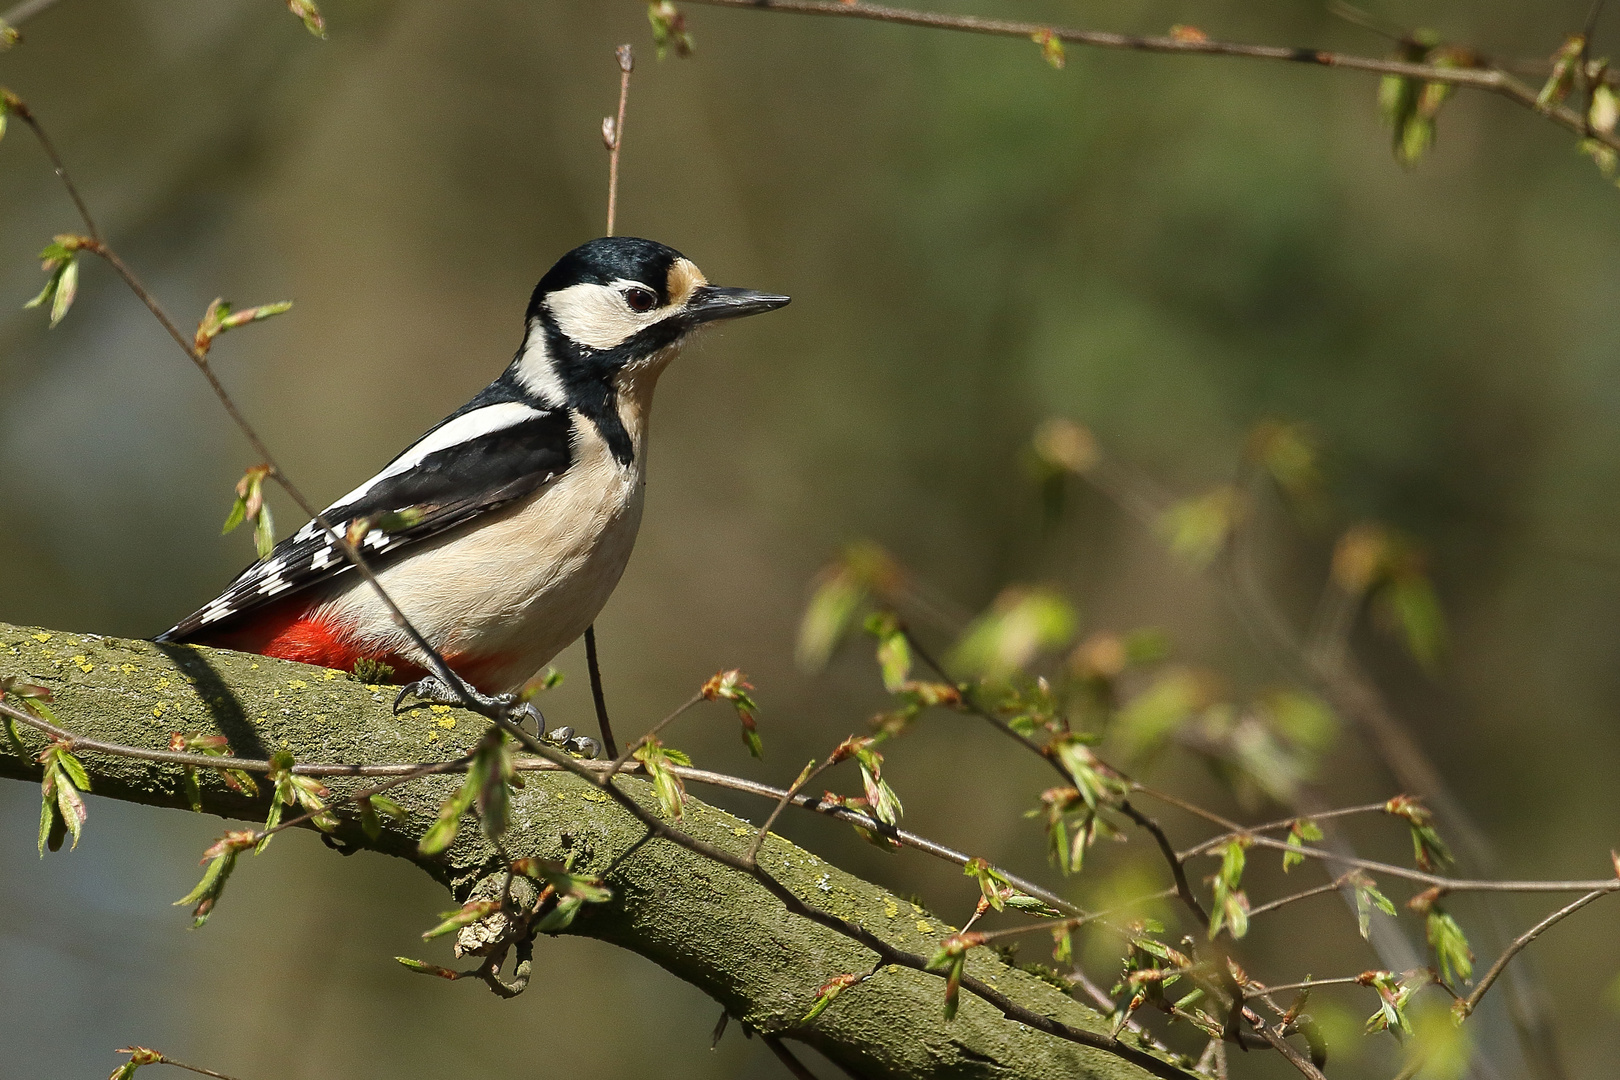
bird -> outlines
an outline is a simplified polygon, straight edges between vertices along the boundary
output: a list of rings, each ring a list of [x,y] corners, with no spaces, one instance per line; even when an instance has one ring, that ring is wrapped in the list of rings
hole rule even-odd
[[[596,238],[564,254],[539,281],[526,310],[523,339],[512,361],[494,381],[416,440],[369,479],[325,508],[321,516],[360,550],[387,595],[481,702],[512,702],[521,687],[592,624],[618,583],[631,554],[643,512],[649,414],[657,379],[695,332],[714,322],[770,311],[790,303],[789,296],[710,284],[694,263],[672,247],[635,237]],[[213,600],[154,639],[244,651],[353,672],[357,664],[387,665],[409,693],[430,701],[460,703],[459,691],[434,675],[429,660],[314,519],[243,571]]]

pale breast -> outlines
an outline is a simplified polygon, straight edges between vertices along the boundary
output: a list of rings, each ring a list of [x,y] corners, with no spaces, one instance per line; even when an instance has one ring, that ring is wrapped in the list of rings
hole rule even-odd
[[[492,665],[480,681],[489,686],[514,689],[584,632],[606,603],[625,569],[638,531],[644,499],[644,427],[637,424],[634,461],[620,466],[592,424],[576,417],[572,441],[573,462],[563,475],[520,503],[427,542],[377,574],[381,583],[415,626],[446,656],[467,655]],[[371,589],[363,584],[348,586],[324,606],[321,614],[351,629],[360,640],[406,656],[416,653]]]

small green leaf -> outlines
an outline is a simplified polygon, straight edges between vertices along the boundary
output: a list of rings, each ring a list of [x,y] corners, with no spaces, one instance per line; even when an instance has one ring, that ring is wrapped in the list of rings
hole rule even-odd
[[[323,40],[327,38],[324,20],[313,0],[287,0],[288,8],[290,12],[301,19],[306,29],[313,35]]]
[[[1448,637],[1445,619],[1434,587],[1426,575],[1416,572],[1396,576],[1388,588],[1388,602],[1398,623],[1409,651],[1415,659],[1431,670],[1437,666],[1446,648]]]
[[[38,836],[38,849],[40,858],[43,858],[50,835],[55,822],[56,804],[51,792],[47,791],[42,797]]]
[[[944,1015],[947,1022],[954,1020],[958,1010],[960,985],[965,965],[966,952],[970,948],[983,942],[983,935],[969,932],[954,934],[945,940],[926,966],[927,970],[943,974],[946,982]]]
[[[199,884],[184,897],[175,902],[174,906],[194,905],[192,929],[198,929],[206,923],[236,865],[238,854],[255,843],[252,831],[229,831],[203,854],[207,868]]]
[[[1078,616],[1072,604],[1053,590],[1039,588],[1012,587],[1005,590],[997,597],[989,610],[970,625],[952,652],[949,666],[971,675],[991,680],[1002,680],[1027,667],[1040,653],[1064,648],[1071,641],[1078,627]]]
[[[1289,849],[1283,853],[1282,865],[1285,873],[1304,862],[1303,848],[1306,842],[1322,841],[1324,835],[1319,827],[1311,819],[1301,818],[1294,821],[1290,827],[1286,843]]]
[[[1569,36],[1552,57],[1553,65],[1550,75],[1537,97],[1537,106],[1543,108],[1563,100],[1573,88],[1578,65],[1586,49],[1585,36],[1577,34]]]
[[[442,803],[434,823],[423,836],[418,845],[418,853],[426,858],[440,854],[454,842],[459,831],[461,817],[472,807],[483,776],[476,760],[463,783],[452,796]]]
[[[221,535],[228,534],[244,522],[246,514],[246,500],[239,496],[234,501],[230,512],[223,526]]]
[[[461,977],[460,973],[437,965],[405,957],[396,956],[394,959],[401,965],[414,972],[437,977],[452,981]]]
[[[1297,506],[1309,507],[1321,500],[1323,485],[1319,452],[1313,432],[1304,424],[1272,420],[1260,423],[1250,432],[1245,455],[1254,463],[1260,466]]]
[[[669,0],[657,0],[648,4],[648,18],[651,26],[657,57],[661,62],[672,49],[678,57],[684,58],[690,56],[694,48],[694,40],[686,28],[684,14]]]
[[[1417,800],[1404,795],[1390,799],[1384,806],[1385,812],[1403,819],[1408,823],[1413,843],[1415,860],[1419,868],[1432,872],[1452,863],[1452,857],[1433,824],[1433,813]]]
[[[972,858],[964,866],[963,875],[975,878],[978,882],[983,896],[995,910],[1002,911],[1007,905],[1007,895],[1012,893],[1011,885],[1006,876],[982,858]],[[1026,896],[1024,900],[1034,900]]]
[[[885,688],[891,693],[898,693],[906,688],[912,665],[912,658],[908,638],[893,615],[887,612],[878,612],[867,619],[866,630],[878,639],[876,654]]]
[[[585,902],[580,896],[563,896],[558,900],[557,904],[534,924],[534,930],[538,933],[558,933],[568,928],[580,912]]]
[[[1426,933],[1428,942],[1435,953],[1441,980],[1448,984],[1455,985],[1459,979],[1465,982],[1471,980],[1474,955],[1460,926],[1452,916],[1437,905],[1432,905],[1426,917]]]
[[[269,504],[261,505],[255,524],[254,533],[255,548],[260,560],[268,558],[275,546],[275,540],[273,520]]]
[[[1187,498],[1166,510],[1156,526],[1172,552],[1194,568],[1203,568],[1212,563],[1225,549],[1230,536],[1246,510],[1246,503],[1237,489],[1231,486],[1221,486],[1203,495]]]
[[[835,977],[819,988],[816,998],[811,1008],[801,1020],[800,1025],[808,1024],[817,1017],[846,989],[862,981],[860,976],[852,974],[842,974]]]
[[[409,816],[409,812],[399,803],[385,795],[378,794],[356,799],[361,811],[362,828],[368,838],[374,842],[381,837],[381,822],[380,815],[386,815],[395,820],[403,820]]]
[[[821,571],[801,622],[796,649],[797,663],[806,671],[818,671],[825,667],[833,652],[847,634],[857,614],[873,595],[887,601],[899,593],[904,579],[898,564],[884,549],[868,540],[849,545],[835,561]]]
[[[1045,752],[1056,759],[1075,784],[1075,788],[1089,809],[1094,812],[1101,807],[1116,802],[1125,792],[1124,782],[1098,759],[1084,737],[1074,734],[1064,734],[1052,739]]]
[[[1228,842],[1222,849],[1222,864],[1213,881],[1213,906],[1208,934],[1213,941],[1225,927],[1235,939],[1246,935],[1249,919],[1249,902],[1240,887],[1246,864],[1246,851],[1249,841],[1245,836]]]
[[[708,680],[699,691],[706,700],[727,700],[733,704],[741,725],[743,742],[756,759],[763,759],[763,745],[757,730],[757,718],[758,706],[749,693],[754,689],[740,670],[733,669],[717,673]]]
[[[1122,762],[1142,761],[1163,748],[1181,728],[1214,703],[1218,690],[1215,680],[1205,673],[1180,667],[1165,671],[1147,688],[1133,698],[1120,709],[1108,731],[1111,746],[1116,744]]]
[[[1031,34],[1031,40],[1040,46],[1043,59],[1054,69],[1060,70],[1066,65],[1066,59],[1063,41],[1049,28],[1043,28]]]
[[[690,760],[680,761],[686,756],[664,747],[658,739],[652,737],[637,748],[632,756],[644,766],[655,793],[667,817],[678,819],[682,817],[684,800],[684,786],[676,775],[668,767],[673,763],[690,764]]]
[[[50,326],[55,327],[66,315],[76,297],[79,275],[79,263],[77,258],[69,258],[62,266],[57,276],[50,316]]]
[[[64,769],[77,788],[84,791],[91,791],[91,784],[87,773],[82,764],[73,753],[64,746],[56,748],[55,759],[58,765]]]
[[[1370,939],[1370,915],[1374,908],[1392,917],[1396,916],[1396,910],[1393,904],[1376,886],[1375,882],[1369,877],[1358,873],[1349,880],[1354,889],[1359,934],[1365,939]]]
[[[469,901],[460,908],[453,911],[441,913],[442,922],[421,935],[424,940],[430,940],[450,933],[486,917],[500,908],[499,901],[478,900],[480,901]]]

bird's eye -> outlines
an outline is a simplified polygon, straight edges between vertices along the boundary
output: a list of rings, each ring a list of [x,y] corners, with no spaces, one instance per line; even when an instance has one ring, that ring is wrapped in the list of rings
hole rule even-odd
[[[630,288],[625,291],[624,295],[625,301],[632,311],[639,313],[649,312],[656,304],[656,296],[648,290],[640,288]]]

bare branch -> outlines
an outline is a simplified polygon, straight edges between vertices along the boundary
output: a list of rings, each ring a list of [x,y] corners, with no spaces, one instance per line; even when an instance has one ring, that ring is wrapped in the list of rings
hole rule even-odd
[[[1463,1016],[1470,1015],[1491,986],[1503,972],[1514,956],[1552,926],[1615,889],[1595,889],[1582,897],[1551,914],[1516,938],[1498,958],[1480,980],[1470,995],[1456,1007]]]
[[[966,15],[952,15],[860,2],[845,3],[840,0],[692,0],[708,6],[862,19],[902,25],[1026,39],[1043,34],[1065,43],[1117,50],[1184,55],[1222,56],[1312,65],[1408,78],[1493,92],[1545,117],[1574,134],[1597,139],[1611,148],[1620,150],[1620,136],[1595,130],[1589,133],[1584,116],[1562,105],[1539,102],[1537,92],[1497,67],[1446,67],[1305,48],[1273,46],[1165,36],[1140,36]]]

